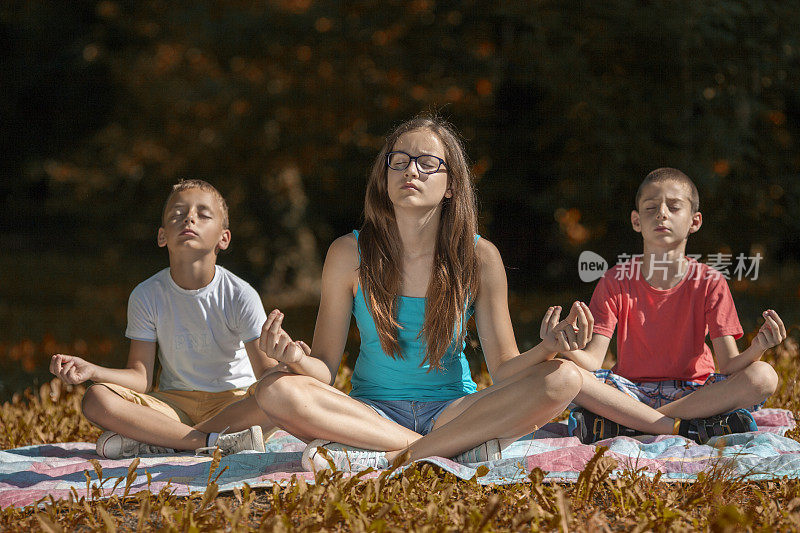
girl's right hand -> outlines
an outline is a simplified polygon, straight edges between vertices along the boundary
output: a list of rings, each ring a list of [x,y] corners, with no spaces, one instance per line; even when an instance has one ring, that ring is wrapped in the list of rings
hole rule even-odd
[[[64,383],[72,385],[78,384],[93,378],[94,375],[95,365],[79,357],[62,354],[56,354],[51,357],[49,368],[50,372],[60,378]]]
[[[275,308],[268,316],[263,326],[258,346],[263,351],[271,358],[277,361],[289,364],[297,363],[305,357],[310,355],[311,351],[307,344],[302,341],[293,341],[291,338],[281,327],[284,316],[285,315]]]

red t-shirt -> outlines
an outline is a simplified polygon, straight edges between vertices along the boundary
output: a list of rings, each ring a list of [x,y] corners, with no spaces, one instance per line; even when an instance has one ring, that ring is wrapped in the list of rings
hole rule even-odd
[[[686,275],[675,287],[665,290],[654,289],[639,273],[641,259],[616,265],[607,271],[596,286],[589,306],[594,318],[593,332],[611,337],[617,326],[617,362],[612,371],[633,381],[659,381],[673,379],[692,381],[703,381],[716,369],[711,351],[705,340],[707,334],[714,338],[731,335],[738,340],[743,333],[726,280],[713,268],[689,258],[689,267]]]

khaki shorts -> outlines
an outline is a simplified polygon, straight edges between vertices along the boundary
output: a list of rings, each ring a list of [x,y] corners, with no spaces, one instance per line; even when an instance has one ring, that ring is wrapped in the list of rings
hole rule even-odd
[[[253,393],[248,389],[235,389],[219,392],[191,391],[176,390],[156,391],[148,393],[140,393],[120,385],[109,383],[95,383],[106,387],[127,401],[154,409],[172,419],[191,426],[212,417],[229,405],[243,399]]]

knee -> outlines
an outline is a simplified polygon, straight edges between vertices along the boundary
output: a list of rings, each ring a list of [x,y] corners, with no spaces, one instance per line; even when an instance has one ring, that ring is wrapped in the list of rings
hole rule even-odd
[[[101,419],[104,413],[109,412],[109,395],[113,395],[113,392],[103,385],[99,384],[92,384],[86,391],[82,399],[81,407],[83,415],[89,420],[94,423],[98,423]]]
[[[774,369],[770,364],[763,361],[755,361],[743,371],[744,376],[747,380],[747,382],[751,389],[757,392],[760,398],[766,398],[773,394],[777,389],[779,381],[779,377]]]
[[[272,418],[282,418],[290,415],[298,410],[307,396],[304,392],[307,386],[308,377],[282,373],[278,373],[267,376],[256,385],[255,396],[258,407]]]
[[[583,382],[583,378],[580,369],[572,361],[556,359],[543,364],[548,365],[548,371],[545,380],[545,391],[547,395],[552,401],[562,403],[569,403],[580,392]]]

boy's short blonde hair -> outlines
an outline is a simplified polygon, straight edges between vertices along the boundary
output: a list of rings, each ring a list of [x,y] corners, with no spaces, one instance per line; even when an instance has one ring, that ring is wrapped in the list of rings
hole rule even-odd
[[[169,206],[170,202],[175,195],[181,192],[192,189],[199,189],[203,191],[211,193],[215,198],[218,201],[222,216],[222,225],[224,229],[228,229],[229,225],[228,208],[226,201],[219,191],[212,185],[204,180],[196,179],[190,179],[186,180],[182,180],[172,186],[172,189],[164,205],[162,213],[162,221],[166,214],[167,207]]]
[[[660,183],[668,181],[672,181],[684,185],[689,189],[690,195],[690,201],[692,212],[695,213],[699,211],[699,195],[697,187],[689,177],[681,171],[675,168],[663,167],[652,171],[644,178],[637,191],[635,199],[635,208],[638,212],[640,202],[644,187],[651,183]]]

